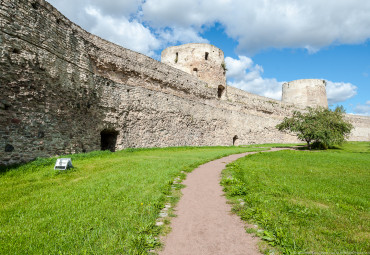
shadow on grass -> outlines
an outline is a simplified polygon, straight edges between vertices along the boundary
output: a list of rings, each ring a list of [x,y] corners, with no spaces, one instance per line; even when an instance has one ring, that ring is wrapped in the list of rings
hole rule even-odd
[[[69,168],[65,170],[54,170],[54,173],[53,173],[55,176],[67,174],[73,172],[77,172],[78,168],[76,167],[73,167]]]
[[[21,166],[22,165],[24,165],[24,163],[18,163],[20,164],[15,164],[4,166],[6,165],[0,165],[0,175],[4,174],[9,171],[13,169],[15,169]]]
[[[327,149],[317,148],[313,148],[309,149],[307,146],[292,146],[294,147],[289,147],[295,149],[295,150],[304,151],[323,151],[334,150],[338,150],[343,151],[343,148],[336,146],[331,146]]]
[[[329,146],[329,149],[334,150],[343,150],[343,148],[341,148],[338,146]]]

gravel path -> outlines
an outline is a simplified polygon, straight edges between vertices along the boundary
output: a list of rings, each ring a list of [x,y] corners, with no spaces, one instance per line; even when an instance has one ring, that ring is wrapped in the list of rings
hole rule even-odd
[[[164,239],[165,246],[163,251],[159,252],[160,255],[195,255],[199,254],[204,255],[237,255],[260,254],[257,245],[258,239],[246,233],[244,228],[245,224],[241,221],[237,215],[231,213],[231,205],[228,204],[220,185],[221,172],[227,164],[243,156],[256,153],[256,151],[228,156],[202,165],[187,175],[187,178],[182,183],[187,186],[182,190],[183,195],[176,207],[176,211],[177,217],[173,218],[171,224],[172,230]],[[269,151],[276,151],[282,149],[274,148]]]

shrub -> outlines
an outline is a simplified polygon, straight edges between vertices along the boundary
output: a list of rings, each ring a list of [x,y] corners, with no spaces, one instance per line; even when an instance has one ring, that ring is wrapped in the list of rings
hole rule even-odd
[[[285,117],[283,121],[275,127],[281,131],[289,131],[297,134],[298,139],[306,142],[309,149],[313,146],[320,149],[326,149],[330,146],[342,144],[351,132],[353,125],[344,119],[344,108],[341,106],[332,111],[332,110],[320,107],[316,108],[312,108],[308,107],[306,112],[302,113],[298,111],[294,111],[293,116],[289,118]]]

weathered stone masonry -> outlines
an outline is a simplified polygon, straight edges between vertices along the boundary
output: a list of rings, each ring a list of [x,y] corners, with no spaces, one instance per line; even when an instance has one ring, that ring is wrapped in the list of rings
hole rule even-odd
[[[226,96],[220,100],[217,95],[218,88],[210,86],[196,77],[140,54],[123,48],[88,33],[67,19],[52,6],[43,0],[32,1],[18,0],[0,0],[0,166],[29,161],[39,156],[49,156],[103,149],[121,149],[129,147],[152,147],[194,145],[221,145],[244,144],[270,142],[296,142],[295,137],[275,131],[275,125],[295,109],[293,105],[247,93],[234,88],[228,87]],[[358,128],[353,140],[369,140],[369,118],[356,117]]]

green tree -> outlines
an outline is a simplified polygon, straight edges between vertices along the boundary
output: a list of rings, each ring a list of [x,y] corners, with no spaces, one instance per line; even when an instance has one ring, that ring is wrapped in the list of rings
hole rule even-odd
[[[315,108],[308,107],[306,112],[303,113],[298,111],[294,111],[293,116],[289,118],[285,117],[283,121],[275,127],[281,131],[289,131],[297,134],[298,139],[306,142],[309,149],[311,149],[312,144],[317,145],[321,145],[322,148],[326,149],[330,146],[342,144],[349,135],[353,127],[353,125],[348,121],[344,119],[345,110],[342,106],[338,106],[335,110],[326,109],[321,107]]]

